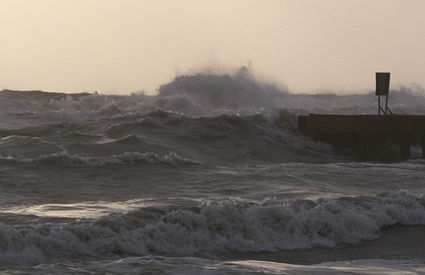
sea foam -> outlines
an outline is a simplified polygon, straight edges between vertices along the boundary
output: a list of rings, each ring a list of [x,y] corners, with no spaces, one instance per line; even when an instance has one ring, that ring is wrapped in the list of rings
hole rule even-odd
[[[258,203],[246,203],[228,200],[206,201],[200,205],[186,208],[160,207],[146,207],[124,214],[117,213],[94,219],[84,219],[64,224],[60,223],[44,223],[22,228],[0,225],[0,264],[34,264],[42,262],[47,258],[59,258],[110,255],[137,255],[166,254],[185,255],[232,252],[269,252],[281,250],[320,247],[334,247],[339,244],[356,242],[378,238],[383,227],[396,224],[408,225],[425,224],[425,208],[423,199],[402,193],[373,196],[350,197],[314,200],[296,200],[288,201],[268,200]]]

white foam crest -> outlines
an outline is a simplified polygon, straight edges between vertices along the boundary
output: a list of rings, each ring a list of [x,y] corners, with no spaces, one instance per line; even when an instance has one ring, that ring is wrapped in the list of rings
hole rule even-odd
[[[256,81],[247,67],[242,66],[236,74],[223,74],[201,73],[190,75],[178,76],[171,82],[161,86],[159,90],[160,97],[166,97],[179,95],[188,97],[193,102],[203,107],[204,110],[213,111],[217,109],[225,109],[242,110],[248,108],[260,108],[274,106],[283,100],[287,90],[278,88],[269,84]]]
[[[244,203],[223,200],[206,202],[196,208],[171,208],[149,207],[124,214],[113,214],[97,219],[91,219],[65,224],[46,224],[36,225],[29,228],[15,228],[4,225],[0,227],[0,263],[21,263],[26,261],[31,262],[50,257],[88,256],[109,254],[142,255],[155,253],[176,254],[188,254],[218,252],[254,252],[316,247],[332,247],[340,243],[355,243],[361,240],[368,240],[378,238],[382,227],[397,224],[409,225],[425,224],[425,211],[424,202],[419,198],[402,193],[368,197],[359,197],[332,199],[281,201],[273,200],[260,203]],[[34,257],[27,256],[29,250]]]

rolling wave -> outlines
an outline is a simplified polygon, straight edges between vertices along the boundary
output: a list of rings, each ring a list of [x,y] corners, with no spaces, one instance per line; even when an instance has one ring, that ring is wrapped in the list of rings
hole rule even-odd
[[[247,68],[243,67],[234,74],[199,74],[177,77],[172,81],[159,87],[159,95],[151,96],[140,93],[124,96],[93,94],[71,94],[49,93],[38,91],[17,92],[6,90],[0,92],[0,139],[0,155],[5,157],[37,159],[47,155],[56,156],[62,152],[80,158],[104,158],[123,154],[127,152],[152,153],[163,155],[173,152],[188,159],[195,159],[201,162],[223,162],[247,160],[272,161],[321,161],[324,153],[333,159],[333,147],[314,143],[297,132],[297,116],[312,111],[322,113],[330,112],[339,113],[376,113],[376,106],[373,93],[338,96],[334,94],[304,95],[292,94],[285,88],[259,82],[251,75]],[[394,113],[425,113],[425,90],[420,87],[402,87],[397,91],[392,91],[392,100],[396,101],[392,108]]]
[[[193,160],[193,162],[212,163],[247,160],[256,160],[269,162],[282,161],[319,161],[322,155],[332,153],[332,147],[324,144],[317,144],[296,132],[297,119],[296,113],[283,109],[275,109],[270,113],[258,113],[250,115],[224,114],[213,117],[188,117],[184,115],[158,110],[141,115],[137,115],[129,117],[117,117],[85,122],[64,122],[38,125],[19,129],[0,130],[0,155],[4,161],[16,161],[22,163],[44,163],[55,160],[65,165],[100,165],[100,163],[131,163],[127,161],[119,161],[135,154],[146,156],[150,154],[157,156],[166,155],[172,152],[184,158]]]
[[[5,264],[35,264],[43,262],[47,259],[58,258],[110,255],[136,255],[141,256],[151,254],[186,255],[228,252],[261,252],[318,247],[334,247],[340,244],[349,244],[379,238],[381,229],[387,226],[398,224],[405,225],[425,225],[425,203],[422,199],[402,193],[371,196],[338,198],[332,199],[280,201],[276,200],[267,200],[260,203],[247,203],[223,200],[217,201],[208,201],[196,206],[186,208],[158,207],[146,207],[124,214],[112,214],[96,219],[84,219],[66,223],[44,223],[21,228],[4,225],[0,225],[0,263]]]

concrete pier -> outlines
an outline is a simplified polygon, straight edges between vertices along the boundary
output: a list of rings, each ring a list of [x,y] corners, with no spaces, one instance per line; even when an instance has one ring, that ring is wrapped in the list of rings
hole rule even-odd
[[[332,144],[336,147],[350,148],[357,153],[359,159],[364,160],[371,159],[371,152],[375,148],[385,143],[391,143],[399,148],[399,159],[407,159],[410,155],[410,146],[414,144],[422,146],[422,154],[425,158],[425,116],[419,115],[338,115],[310,114],[307,116],[298,116],[298,129],[304,134],[311,137],[314,141],[320,141]]]

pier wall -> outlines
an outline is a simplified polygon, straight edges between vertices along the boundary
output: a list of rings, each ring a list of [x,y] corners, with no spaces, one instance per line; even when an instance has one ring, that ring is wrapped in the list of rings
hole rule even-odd
[[[425,157],[425,116],[413,115],[393,115],[389,116],[369,115],[340,115],[310,114],[309,116],[298,116],[298,129],[304,134],[311,137],[314,141],[320,141],[332,144],[336,147],[349,148],[356,152],[360,160],[366,160],[371,158],[371,152],[377,147],[385,143],[389,143],[393,144],[399,148],[399,159],[407,159],[410,155],[410,146],[414,144],[422,146],[422,152]]]

